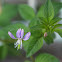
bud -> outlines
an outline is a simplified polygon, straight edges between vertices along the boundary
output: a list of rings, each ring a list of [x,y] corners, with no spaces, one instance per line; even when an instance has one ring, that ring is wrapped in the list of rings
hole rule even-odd
[[[47,36],[47,32],[45,32],[44,35],[45,38]]]

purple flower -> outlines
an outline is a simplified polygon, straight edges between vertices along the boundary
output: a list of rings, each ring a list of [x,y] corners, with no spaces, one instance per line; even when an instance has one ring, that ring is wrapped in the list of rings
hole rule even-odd
[[[8,33],[10,37],[13,39],[18,39],[17,42],[13,44],[15,45],[15,48],[17,47],[17,49],[22,49],[22,40],[26,41],[26,40],[28,40],[30,37],[31,36],[31,33],[29,32],[24,36],[24,30],[20,28],[20,29],[17,30],[16,35],[17,38],[14,37],[13,34],[10,31]],[[24,36],[24,37],[23,37]]]

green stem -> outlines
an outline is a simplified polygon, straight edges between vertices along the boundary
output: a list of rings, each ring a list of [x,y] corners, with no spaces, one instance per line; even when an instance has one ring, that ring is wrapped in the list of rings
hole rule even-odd
[[[29,57],[31,58],[32,62],[35,62],[34,58],[32,57],[34,56]]]

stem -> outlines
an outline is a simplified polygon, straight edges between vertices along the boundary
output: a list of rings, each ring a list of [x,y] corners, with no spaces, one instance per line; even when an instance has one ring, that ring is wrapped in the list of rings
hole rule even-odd
[[[34,58],[32,57],[34,56],[29,57],[31,58],[32,62],[35,62]]]

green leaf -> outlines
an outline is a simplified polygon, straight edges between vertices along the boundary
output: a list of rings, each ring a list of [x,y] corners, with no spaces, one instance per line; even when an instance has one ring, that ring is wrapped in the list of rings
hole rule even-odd
[[[61,20],[61,18],[57,17],[53,18],[50,22],[50,24],[54,25],[55,24]]]
[[[56,57],[50,54],[44,53],[45,54],[41,54],[36,57],[35,62],[60,62]]]
[[[54,43],[53,42],[53,38],[52,33],[47,33],[47,37],[44,37],[45,42],[48,44]]]
[[[16,33],[19,28],[24,29],[26,35],[27,32],[29,32],[29,28],[24,25],[25,24],[18,23],[16,24],[8,25],[8,26],[1,29],[0,31],[2,32],[3,31],[5,33],[3,34],[4,33],[1,34],[0,33],[0,37],[2,35],[4,38],[5,39],[11,39],[9,35],[8,36],[8,31],[10,31],[16,38]]]
[[[42,30],[38,29],[40,30],[31,30],[31,35],[35,37],[39,37],[42,36]]]
[[[51,35],[54,40],[56,36],[55,33],[52,33]]]
[[[44,5],[42,5],[39,10],[37,14],[37,17],[44,17],[44,11],[43,13],[44,9]]]
[[[62,38],[62,29],[58,29],[60,28],[56,29],[55,28],[55,32],[57,32]]]
[[[44,17],[49,21],[53,19],[54,15],[54,10],[53,6],[51,2],[51,0],[47,0],[45,5],[44,8]]]
[[[39,20],[36,19],[38,18],[34,18],[34,20],[33,18],[29,25],[31,33],[31,35],[35,36],[33,37],[37,37],[41,36],[43,29],[41,28],[45,28],[44,24],[42,25]]]
[[[29,26],[30,28],[37,25],[38,23],[39,25],[39,22],[37,18],[33,18],[29,24]]]
[[[32,30],[40,30],[41,32],[42,28],[45,28],[44,25],[40,24],[38,25],[36,25],[30,28]]]
[[[34,38],[30,41],[27,51],[27,57],[29,57],[36,53],[43,45],[43,38]]]
[[[54,13],[56,16],[59,12],[59,11],[62,7],[62,3],[60,2],[52,2],[54,9]],[[37,14],[37,17],[44,17],[44,5],[42,5],[39,10]]]
[[[10,24],[10,20],[17,14],[17,6],[13,4],[14,5],[10,4],[5,4],[2,9],[2,13],[0,15],[0,26],[5,26]]]
[[[32,8],[29,6],[25,4],[22,4],[18,6],[19,12],[22,17],[27,20],[31,20],[35,17],[35,13],[33,9],[34,8]]]
[[[59,12],[59,11],[62,7],[62,3],[60,2],[53,2],[53,5],[55,14],[56,16]]]
[[[56,24],[53,29],[60,27],[62,27],[62,24]]]
[[[46,19],[42,17],[39,18],[39,23],[41,23],[45,25],[48,23]]]
[[[30,28],[31,34],[32,35],[35,37],[39,37],[43,35],[42,34],[47,30],[43,29],[46,27],[44,25],[40,24],[35,26],[34,26]]]
[[[30,36],[29,40],[25,41],[23,41],[23,46],[25,51],[27,51],[28,47],[28,46],[30,42],[33,38],[34,37]]]

